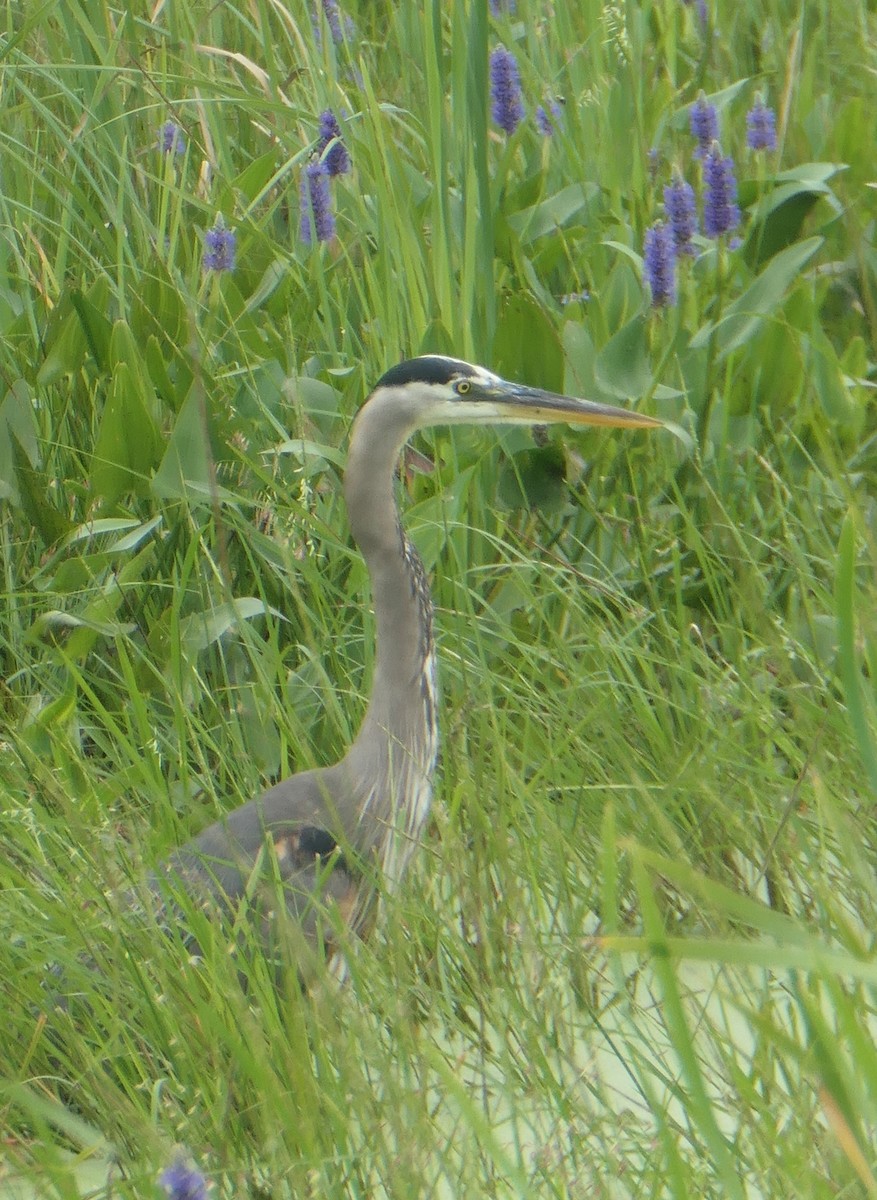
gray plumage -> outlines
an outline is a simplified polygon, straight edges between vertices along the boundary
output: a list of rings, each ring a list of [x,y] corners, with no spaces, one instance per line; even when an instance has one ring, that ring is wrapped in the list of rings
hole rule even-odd
[[[267,940],[276,921],[277,885],[303,945],[331,943],[339,920],[360,934],[367,930],[374,912],[375,883],[396,887],[421,839],[429,815],[438,745],[437,698],[432,605],[428,581],[419,556],[402,529],[395,497],[395,471],[403,444],[422,426],[447,423],[543,424],[556,421],[636,427],[657,426],[653,418],[505,382],[483,368],[439,356],[428,356],[395,366],[381,379],[353,422],[344,486],[351,531],[368,567],[376,622],[377,648],[370,701],[358,735],[343,758],[335,765],[294,775],[215,823],[170,857],[153,876],[149,886],[163,908],[163,919],[185,920],[185,909],[172,898],[183,891],[197,906],[234,916],[245,897]],[[200,950],[194,935],[183,933],[189,950]],[[260,884],[259,871],[271,877],[271,883]]]

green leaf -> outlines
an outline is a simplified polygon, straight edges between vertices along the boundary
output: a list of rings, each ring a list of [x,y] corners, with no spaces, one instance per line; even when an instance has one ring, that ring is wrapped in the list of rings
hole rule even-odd
[[[867,700],[856,653],[855,586],[855,535],[852,517],[848,514],[843,525],[838,546],[838,558],[835,579],[835,606],[838,634],[838,666],[848,717],[865,771],[867,781],[873,794],[877,798],[877,729],[873,720],[874,713]]]
[[[563,385],[563,350],[553,323],[544,310],[527,293],[515,293],[505,298],[498,320],[494,344],[493,360],[497,370],[506,377],[523,382],[537,383],[550,390],[559,391]]]
[[[296,376],[287,380],[283,388],[287,399],[299,405],[308,416],[314,418],[337,418],[339,414],[339,406],[340,396],[338,391],[330,385],[320,380],[307,376]]]
[[[190,503],[212,503],[217,499],[232,499],[231,494],[217,485],[215,477],[214,457],[210,443],[210,425],[204,397],[198,388],[193,387],[184,402],[170,436],[167,449],[151,484],[153,494],[160,499],[186,500]]]
[[[276,172],[278,157],[276,151],[272,149],[251,162],[247,166],[234,180],[232,184],[234,191],[241,193],[250,205],[262,191]]]
[[[793,990],[802,1016],[808,1044],[822,1084],[832,1097],[852,1135],[861,1148],[864,1143],[859,1117],[853,1098],[856,1086],[848,1078],[848,1068],[838,1043],[836,1031],[828,1026],[824,1015],[819,1009],[819,999],[808,996],[802,984],[796,981]]]
[[[616,250],[630,261],[635,266],[637,273],[641,273],[643,265],[643,257],[631,247],[623,243],[613,239],[608,239],[600,242],[600,245]]]
[[[558,512],[567,502],[565,458],[561,447],[553,443],[543,448],[533,448],[519,452],[503,463],[498,479],[498,500],[509,509],[537,509],[543,512]]]
[[[778,184],[792,182],[816,188],[827,183],[830,178],[849,169],[848,164],[841,162],[831,162],[818,161],[798,164],[775,175],[773,180]]]
[[[15,438],[25,459],[31,467],[36,467],[39,460],[36,420],[30,390],[25,380],[19,378],[10,387],[0,407],[0,498],[18,504],[20,500],[18,480],[15,467],[16,457],[13,442]]]
[[[79,615],[61,610],[46,610],[38,615],[28,635],[33,639],[42,638],[50,631],[86,631],[88,635],[88,650],[99,635],[110,637],[130,632],[137,627],[129,622],[121,622],[84,615]],[[79,657],[82,651],[78,650],[70,656]]]
[[[46,338],[46,355],[37,373],[37,382],[42,386],[50,385],[79,370],[84,362],[87,344],[82,324],[72,306],[69,295],[64,295],[59,303],[50,320]]]
[[[139,345],[143,344],[150,335],[155,336],[168,347],[186,346],[188,340],[189,322],[185,301],[175,284],[167,275],[165,265],[159,260],[154,260],[153,270],[144,276],[131,308],[131,326]]]
[[[185,617],[180,622],[180,637],[182,649],[191,659],[232,630],[236,629],[242,621],[270,613],[282,620],[282,614],[257,597],[243,597]]]
[[[816,327],[809,340],[811,351],[809,363],[814,391],[825,414],[833,424],[856,429],[864,418],[864,410],[857,403],[849,387],[833,346],[825,334]]]
[[[246,301],[244,312],[249,313],[256,311],[272,297],[279,287],[289,279],[289,271],[287,266],[281,259],[276,259],[269,263],[264,272],[261,279]]]
[[[563,391],[568,394],[587,396],[593,394],[596,388],[594,373],[595,368],[596,352],[589,330],[583,322],[567,321],[562,329],[562,341],[566,362],[566,370]]]
[[[339,450],[308,439],[295,438],[286,440],[271,451],[272,454],[291,455],[299,458],[302,462],[309,461],[312,474],[323,470],[330,462],[342,471],[345,464],[345,455]]]
[[[33,466],[27,452],[14,432],[10,431],[10,442],[19,502],[24,513],[47,545],[51,545],[67,534],[72,526],[72,522],[48,501],[50,482],[43,472]]]
[[[122,361],[115,368],[93,454],[91,481],[95,495],[111,506],[125,492],[143,493],[148,486],[149,477],[159,460],[161,443],[158,429],[148,410],[141,377]]]
[[[454,356],[454,343],[446,325],[441,319],[435,318],[427,326],[421,338],[418,350],[418,354],[438,354],[448,356]]]
[[[108,365],[108,356],[112,327],[104,314],[80,292],[75,290],[70,293],[70,300],[81,324],[87,347],[100,373],[105,373]]]
[[[751,266],[757,267],[766,262],[778,252],[799,240],[806,218],[820,199],[825,199],[838,215],[843,208],[826,181],[844,168],[841,164],[825,163],[808,163],[779,174],[767,183],[769,190],[759,198],[763,185],[758,180],[749,180],[741,185],[740,198],[744,206],[752,206],[750,231],[744,253]]]
[[[537,239],[562,227],[584,214],[589,204],[600,192],[596,184],[575,184],[568,185],[553,195],[528,208],[522,210],[507,217],[507,225],[518,234],[521,245],[528,245]]]
[[[638,315],[621,328],[598,353],[595,364],[595,378],[598,385],[603,391],[619,398],[632,398],[644,394],[650,387],[652,380],[646,337],[646,318],[642,315]]]
[[[822,237],[813,237],[778,253],[744,293],[733,303],[718,324],[707,324],[700,329],[691,341],[691,348],[698,349],[707,346],[715,331],[717,339],[719,361],[752,338],[760,328],[765,318],[778,310],[792,285],[798,278],[803,268],[823,244]]]
[[[798,240],[807,218],[820,197],[820,192],[801,189],[788,184],[785,189],[792,192],[780,203],[778,196],[772,197],[776,202],[762,212],[754,215],[751,229],[746,246],[745,255],[751,267],[758,268],[782,250]],[[741,199],[745,204],[745,193],[741,191]]]
[[[752,393],[747,389],[740,389],[734,394],[732,412],[741,415],[752,410],[753,405],[768,407],[774,415],[790,407],[800,393],[805,369],[806,343],[798,331],[781,322],[774,322],[765,327],[751,355],[752,373],[756,382]]]
[[[132,523],[135,527],[131,529],[105,548],[108,554],[121,554],[137,548],[155,529],[161,526],[163,519],[160,514],[145,522],[138,522]]]
[[[164,349],[159,341],[154,335],[150,335],[146,343],[144,354],[145,362],[152,385],[163,402],[175,412],[179,412],[191,382],[189,375],[182,382],[172,380],[168,370]]]

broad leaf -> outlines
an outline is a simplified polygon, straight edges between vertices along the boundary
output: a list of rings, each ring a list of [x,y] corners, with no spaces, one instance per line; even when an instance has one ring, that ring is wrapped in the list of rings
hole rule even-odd
[[[789,290],[806,264],[823,244],[822,237],[813,237],[778,253],[744,293],[729,308],[718,324],[708,324],[702,327],[692,339],[691,346],[696,349],[706,346],[715,331],[720,360],[751,339],[761,326],[765,317],[773,314],[780,308]]]
[[[621,328],[609,341],[597,355],[595,366],[595,376],[598,386],[605,392],[619,398],[632,398],[642,395],[650,386],[652,378],[646,339],[646,320],[641,314]]]

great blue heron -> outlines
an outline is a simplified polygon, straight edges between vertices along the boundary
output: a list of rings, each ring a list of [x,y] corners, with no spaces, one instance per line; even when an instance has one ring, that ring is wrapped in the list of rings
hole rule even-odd
[[[648,416],[508,382],[482,367],[447,357],[429,355],[397,364],[382,377],[353,421],[344,487],[351,531],[369,569],[377,630],[376,656],[370,701],[358,735],[343,758],[334,765],[293,775],[221,819],[173,854],[151,880],[152,891],[189,896],[195,908],[206,907],[237,915],[242,903],[253,904],[265,935],[275,926],[278,896],[290,916],[301,948],[332,938],[333,919],[360,933],[368,926],[377,876],[389,887],[397,885],[420,840],[429,814],[438,742],[436,671],[432,604],[428,580],[417,552],[402,528],[394,493],[394,474],[403,445],[417,430],[431,425],[571,423],[648,429],[662,423]],[[189,949],[198,950],[196,935],[184,934]],[[176,900],[173,905],[178,915],[187,908]],[[262,871],[270,882],[258,882]]]

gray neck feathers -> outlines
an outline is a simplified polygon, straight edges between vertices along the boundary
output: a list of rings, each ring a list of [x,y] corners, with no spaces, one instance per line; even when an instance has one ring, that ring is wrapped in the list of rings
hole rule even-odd
[[[369,570],[376,623],[377,645],[371,698],[360,730],[344,762],[362,803],[362,813],[379,819],[368,824],[398,829],[407,844],[384,847],[384,868],[391,879],[400,875],[408,856],[407,845],[413,850],[429,810],[429,783],[437,752],[436,705],[432,625],[433,611],[428,581],[419,555],[402,530],[394,492],[394,472],[404,443],[416,427],[410,414],[395,414],[379,391],[367,402],[354,421],[344,485],[351,531]]]

